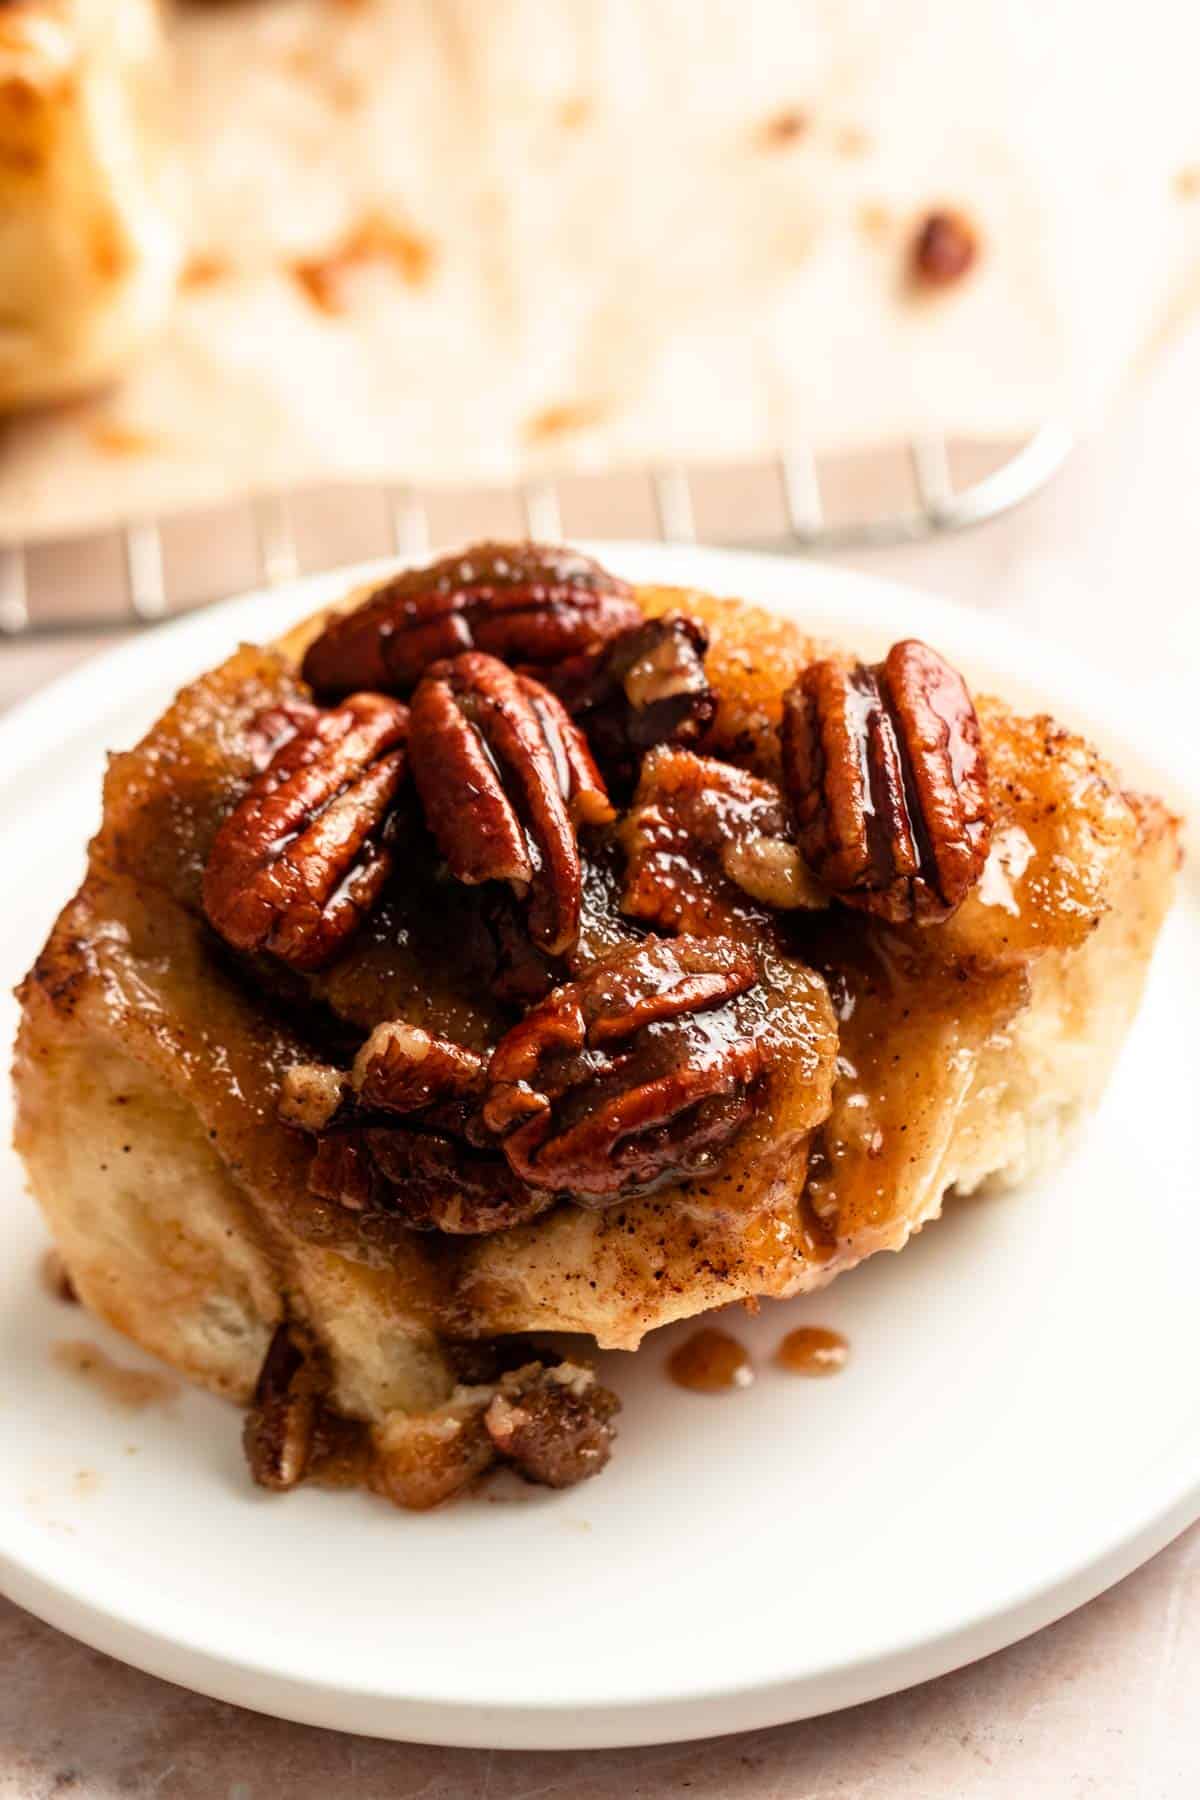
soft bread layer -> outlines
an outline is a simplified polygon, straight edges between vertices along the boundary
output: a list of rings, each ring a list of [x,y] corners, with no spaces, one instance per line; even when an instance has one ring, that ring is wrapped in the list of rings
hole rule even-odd
[[[95,1032],[39,1029],[37,997],[22,1049],[23,1118],[21,1140],[27,1167],[78,1296],[99,1317],[192,1379],[240,1401],[248,1400],[267,1348],[272,1323],[280,1314],[279,1284],[243,1194],[209,1143],[195,1110],[150,1068]]]
[[[294,660],[311,626],[272,651],[244,650],[187,690],[137,749],[113,760],[88,877],[27,980],[17,1061],[18,1147],[80,1295],[99,1315],[192,1378],[244,1401],[278,1319],[295,1319],[323,1350],[339,1410],[374,1427],[373,1483],[408,1504],[440,1497],[480,1462],[477,1394],[457,1388],[440,1340],[557,1328],[590,1333],[600,1345],[633,1348],[648,1329],[736,1300],[815,1288],[877,1249],[896,1249],[940,1208],[946,1191],[1025,1178],[1052,1155],[1099,1094],[1135,1007],[1174,880],[1177,824],[1158,804],[1128,796],[1096,753],[1046,720],[1019,720],[996,702],[980,703],[999,827],[986,882],[946,928],[893,933],[860,922],[848,953],[845,914],[804,920],[788,982],[814,984],[806,962],[826,972],[838,1014],[842,1068],[831,1100],[794,1070],[726,1173],[699,1192],[671,1190],[598,1213],[563,1204],[530,1225],[481,1240],[439,1240],[380,1220],[376,1230],[307,1194],[308,1142],[277,1119],[281,1072],[312,1048],[227,967],[198,916],[197,883],[209,842],[249,769],[245,725],[261,705],[295,691]],[[779,694],[810,646],[790,625],[735,604],[661,590],[642,595],[648,611],[674,603],[703,614],[715,635],[711,666],[725,691],[718,731],[723,744],[768,773]],[[385,915],[345,961],[306,992],[361,1030],[383,1017],[428,1018],[431,953],[399,940]],[[436,997],[464,1043],[495,1038],[495,1003],[464,980]]]

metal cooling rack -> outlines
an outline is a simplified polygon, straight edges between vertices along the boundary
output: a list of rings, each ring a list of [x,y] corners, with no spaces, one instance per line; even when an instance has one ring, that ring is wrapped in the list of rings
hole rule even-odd
[[[829,466],[803,446],[727,476],[723,506],[719,473],[672,465],[637,474],[540,480],[490,494],[456,497],[451,491],[404,488],[345,488],[343,495],[371,498],[375,517],[361,545],[339,541],[336,556],[311,555],[300,530],[311,491],[261,494],[204,519],[208,540],[236,532],[248,549],[240,574],[187,586],[176,578],[181,559],[173,550],[173,535],[187,530],[188,515],[128,522],[111,530],[51,543],[0,545],[0,634],[12,641],[64,631],[119,629],[152,624],[237,590],[285,583],[300,574],[391,553],[420,558],[436,544],[486,535],[527,535],[535,539],[656,536],[665,543],[720,543],[794,553],[882,546],[952,532],[995,518],[1036,493],[1060,467],[1073,442],[1065,428],[1049,423],[979,477],[957,486],[951,445],[941,436],[914,441],[898,455],[907,466],[908,503],[881,511],[835,513],[828,504]],[[63,558],[80,570],[86,607],[61,603]],[[580,488],[590,492],[590,508],[578,506]]]

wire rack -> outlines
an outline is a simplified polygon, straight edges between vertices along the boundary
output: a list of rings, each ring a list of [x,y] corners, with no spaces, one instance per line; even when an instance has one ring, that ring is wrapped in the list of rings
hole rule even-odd
[[[897,454],[908,480],[906,502],[841,512],[829,505],[829,489],[837,485],[829,464],[802,445],[761,463],[721,473],[673,464],[638,473],[531,481],[513,489],[463,492],[380,486],[337,489],[336,512],[343,527],[356,498],[363,528],[357,539],[335,530],[336,550],[315,548],[306,523],[317,504],[312,490],[263,493],[203,518],[205,544],[240,541],[243,552],[237,572],[212,573],[212,556],[201,557],[202,573],[188,581],[178,539],[198,530],[190,515],[129,521],[110,530],[48,543],[0,545],[0,636],[12,641],[63,631],[100,631],[150,625],[237,590],[282,584],[303,573],[390,553],[418,559],[437,544],[487,535],[526,535],[534,539],[654,537],[669,543],[722,543],[796,554],[896,544],[959,530],[997,517],[1038,492],[1058,469],[1071,449],[1070,433],[1051,422],[965,483],[956,481],[954,448],[942,436],[918,439]]]

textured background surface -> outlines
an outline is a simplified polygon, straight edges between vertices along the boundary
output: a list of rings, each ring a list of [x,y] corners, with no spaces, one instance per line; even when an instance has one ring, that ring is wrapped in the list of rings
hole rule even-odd
[[[922,1687],[833,1717],[746,1736],[685,1746],[571,1756],[446,1751],[360,1740],[271,1721],[184,1693],[97,1656],[0,1601],[0,1800],[163,1796],[165,1800],[546,1800],[667,1800],[1012,1800],[1195,1800],[1200,1784],[1200,1526],[1140,1571],[1073,1617],[986,1661]],[[1200,612],[1193,597],[1200,558],[1200,517],[1195,508],[1200,341],[1183,344],[1096,444],[1079,453],[1053,488],[1013,517],[958,540],[854,558],[858,566],[902,577],[1018,619],[1123,679],[1161,720],[1166,755],[1195,770],[1196,750],[1186,734],[1200,668]],[[10,703],[96,647],[79,639],[0,649],[0,702]],[[1136,1346],[1153,1380],[1153,1346]]]

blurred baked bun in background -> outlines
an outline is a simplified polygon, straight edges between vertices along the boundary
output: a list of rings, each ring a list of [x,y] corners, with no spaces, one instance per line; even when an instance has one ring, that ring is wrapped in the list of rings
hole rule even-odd
[[[169,200],[171,154],[165,136],[163,47],[159,8],[150,0],[19,0],[0,6],[0,411],[72,396],[115,376],[167,315],[181,257]]]

